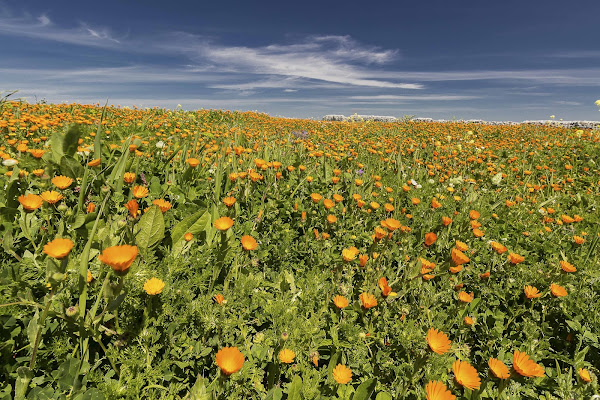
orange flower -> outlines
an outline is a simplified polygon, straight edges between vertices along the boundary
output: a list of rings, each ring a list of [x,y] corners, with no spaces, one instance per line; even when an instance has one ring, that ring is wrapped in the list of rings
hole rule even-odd
[[[479,212],[475,210],[471,210],[469,213],[469,217],[473,220],[480,218],[480,214]]]
[[[329,199],[325,199],[323,202],[325,209],[329,209],[335,206],[335,202],[333,200]]]
[[[461,291],[458,295],[460,301],[465,303],[469,303],[473,300],[474,296],[463,291]]]
[[[42,197],[39,196],[34,194],[28,194],[26,195],[22,195],[18,197],[18,200],[25,210],[29,211],[33,211],[37,209],[42,205],[43,201]]]
[[[575,272],[577,271],[576,267],[566,261],[562,260],[561,259],[560,264],[561,268],[563,271],[568,273]]]
[[[34,171],[33,169],[33,174],[36,176],[40,177],[44,174],[45,170],[43,169],[35,169]]]
[[[374,233],[374,237],[376,240],[380,240],[384,238],[387,234],[384,230],[378,227],[375,227]]]
[[[367,263],[368,259],[368,255],[364,254],[360,255],[359,254],[359,259],[360,265],[361,267],[365,267]]]
[[[132,191],[134,197],[139,198],[143,198],[147,197],[149,192],[147,188],[137,185],[139,186],[135,186]]]
[[[87,163],[89,164],[86,164],[90,167],[95,167],[100,165],[101,163],[101,158],[96,158],[98,159],[94,159]]]
[[[245,359],[243,354],[239,351],[237,347],[224,347],[217,352],[216,357],[216,362],[224,375],[230,375],[240,370],[244,363]]]
[[[520,263],[523,262],[525,258],[522,256],[518,254],[510,252],[508,258],[510,263],[515,265]]]
[[[41,192],[41,196],[44,201],[50,204],[54,204],[63,199],[64,197],[63,195],[55,191],[46,191],[42,193]]]
[[[425,235],[425,245],[428,247],[435,243],[437,239],[437,235],[435,233],[431,232],[430,232],[426,234]]]
[[[137,246],[125,245],[121,245],[119,246],[114,246],[106,248],[98,257],[101,262],[109,266],[118,274],[125,274],[128,270],[138,254],[138,250]]]
[[[480,388],[481,382],[476,369],[472,366],[471,366],[469,362],[457,360],[453,363],[452,368],[455,376],[455,380],[462,386],[472,390],[476,390]]]
[[[429,346],[432,351],[438,354],[443,354],[449,351],[451,347],[451,342],[446,334],[433,328],[429,328],[426,339]]]
[[[521,375],[527,377],[540,377],[544,376],[544,368],[540,365],[534,362],[525,352],[515,351],[513,357],[513,369]]]
[[[377,306],[377,300],[375,296],[371,294],[364,292],[363,292],[359,297],[362,303],[363,308],[368,309]]]
[[[127,209],[132,217],[135,218],[136,218],[139,212],[139,206],[136,200],[134,199],[132,199],[124,205]]]
[[[453,222],[454,221],[450,218],[445,216],[442,217],[442,222],[444,226],[447,226]]]
[[[224,216],[225,217],[221,217],[214,221],[213,226],[217,229],[223,232],[227,231],[227,230],[233,226],[234,222],[231,218]]]
[[[488,361],[488,365],[493,374],[496,378],[503,379],[507,379],[510,377],[510,373],[508,367],[501,361],[497,359],[493,358],[492,358]]]
[[[57,187],[60,189],[65,189],[69,187],[73,182],[73,179],[70,178],[65,176],[60,175],[53,178],[52,178],[51,182]]]
[[[433,198],[432,201],[432,208],[436,209],[442,207],[442,204],[440,203],[439,202],[436,198]]]
[[[381,225],[392,232],[401,227],[401,222],[393,218],[388,218],[381,222]]]
[[[464,323],[468,326],[470,326],[474,324],[474,319],[469,316],[465,316],[464,319]]]
[[[386,297],[392,292],[392,288],[388,285],[387,279],[385,277],[381,277],[378,281],[378,285],[380,288],[384,297]]]
[[[525,286],[524,290],[525,294],[528,299],[538,298],[542,295],[536,287],[531,286],[527,285],[529,286]]]
[[[552,294],[556,297],[564,297],[568,294],[565,288],[557,284],[554,284],[554,283],[550,285],[550,287]]]
[[[343,296],[339,295],[336,295],[333,299],[333,301],[336,307],[337,307],[340,309],[342,309],[348,306],[349,304],[348,300]]]
[[[354,260],[357,256],[359,252],[357,248],[355,247],[350,247],[350,248],[342,250],[342,256],[344,261],[348,262]]]
[[[170,209],[171,207],[171,203],[163,199],[156,199],[151,203],[159,207],[162,213],[164,213]]]
[[[236,203],[236,199],[237,198],[229,196],[231,197],[226,197],[223,199],[223,203],[228,207],[234,206],[233,205]]]
[[[489,278],[491,273],[489,272],[491,271],[488,271],[479,275],[480,279],[485,279]]]
[[[252,236],[248,235],[244,235],[241,239],[241,243],[244,250],[249,251],[255,250],[257,247],[257,242]]]
[[[198,159],[194,158],[188,158],[186,161],[190,167],[194,168],[198,166],[200,163],[200,161]]]
[[[94,203],[90,202],[87,207],[86,211],[88,212],[86,213],[93,213],[95,211],[96,205]]]
[[[193,238],[193,234],[189,232],[187,232],[184,236],[184,240],[188,242],[192,240]]]
[[[586,369],[580,368],[579,367],[578,372],[580,379],[586,383],[590,383],[591,382],[591,378],[588,370]]]
[[[586,242],[586,239],[580,236],[575,235],[573,238],[575,243],[580,245]]]
[[[491,241],[490,244],[492,246],[493,250],[497,252],[498,254],[502,254],[507,251],[507,248],[503,245],[497,242],[493,241]]]
[[[426,400],[455,400],[456,398],[447,388],[445,384],[441,382],[437,381],[429,381],[425,388],[426,392]]]
[[[462,252],[468,251],[469,248],[467,244],[461,241],[457,240],[456,240],[455,244],[456,243],[455,247]]]
[[[475,237],[480,237],[484,236],[484,232],[477,228],[473,230],[473,233]]]
[[[295,352],[289,349],[285,348],[278,353],[278,357],[281,362],[284,363],[289,364],[293,362],[295,357]]]
[[[220,304],[220,305],[225,303],[225,299],[223,295],[219,293],[218,293],[213,296],[214,301],[218,304]]]
[[[335,215],[331,215],[331,214],[327,216],[327,220],[329,224],[333,224],[333,223],[337,222],[337,217]]]
[[[451,257],[453,262],[458,266],[458,265],[462,265],[468,263],[470,260],[464,253],[456,248],[453,248],[451,252]]]
[[[316,193],[312,193],[310,196],[312,200],[314,203],[318,203],[322,198],[322,196],[320,194]]]
[[[340,384],[345,384],[349,383],[352,379],[352,371],[347,367],[341,364],[339,364],[332,370],[333,377],[336,382]]]
[[[57,238],[52,241],[46,244],[43,249],[43,252],[49,256],[56,259],[62,259],[68,256],[70,252],[74,245],[74,242],[69,239],[65,238]]]

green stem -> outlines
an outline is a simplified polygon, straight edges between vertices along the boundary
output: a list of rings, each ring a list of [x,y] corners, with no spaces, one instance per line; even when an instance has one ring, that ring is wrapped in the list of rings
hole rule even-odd
[[[41,337],[42,330],[45,325],[45,320],[48,313],[53,295],[53,291],[51,291],[43,312],[36,336],[33,349],[32,354],[30,361],[29,368],[32,369],[34,368],[38,348]]]

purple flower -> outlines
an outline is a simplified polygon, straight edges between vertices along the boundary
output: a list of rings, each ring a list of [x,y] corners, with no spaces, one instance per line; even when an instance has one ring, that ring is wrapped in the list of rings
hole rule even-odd
[[[363,169],[359,169],[357,172],[358,175],[360,176],[364,173]]]
[[[147,185],[147,183],[144,173],[142,173],[144,172],[140,173],[140,179],[141,179],[143,184],[146,185]]]

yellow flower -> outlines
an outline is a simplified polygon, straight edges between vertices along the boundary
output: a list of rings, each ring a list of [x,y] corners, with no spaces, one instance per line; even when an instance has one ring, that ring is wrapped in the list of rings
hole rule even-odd
[[[342,256],[344,261],[348,262],[354,260],[359,253],[358,249],[355,247],[350,247],[350,248],[342,250]]]
[[[152,204],[157,205],[160,209],[163,214],[171,208],[171,203],[163,199],[156,199],[154,200],[153,200]]]
[[[144,287],[145,292],[149,295],[156,295],[161,293],[165,285],[165,284],[162,280],[153,277],[145,282]]]
[[[41,196],[44,201],[50,204],[54,204],[63,199],[64,197],[63,195],[55,191],[46,191],[42,193],[41,192]]]
[[[73,182],[73,179],[60,175],[62,176],[57,176],[53,178],[52,178],[51,182],[57,187],[60,189],[65,189],[69,187]]]
[[[341,364],[339,364],[332,370],[333,377],[336,382],[340,384],[345,384],[349,383],[352,379],[352,370],[347,367]]]
[[[295,353],[292,350],[285,348],[278,353],[278,357],[281,362],[284,363],[289,364],[293,362],[295,357]]]
[[[134,197],[138,198],[142,198],[147,197],[149,192],[147,188],[137,185],[139,186],[135,186],[132,191]]]

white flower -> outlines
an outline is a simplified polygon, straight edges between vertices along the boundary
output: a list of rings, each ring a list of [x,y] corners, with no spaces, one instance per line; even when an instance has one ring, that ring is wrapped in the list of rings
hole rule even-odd
[[[4,159],[2,163],[5,167],[6,166],[10,167],[15,165],[18,164],[18,161],[14,159],[9,159],[11,158],[5,160]]]
[[[160,149],[164,148],[165,146],[164,142],[162,141],[160,141],[156,143],[156,147]]]
[[[411,183],[413,186],[417,186],[419,184],[413,179],[411,179]]]

